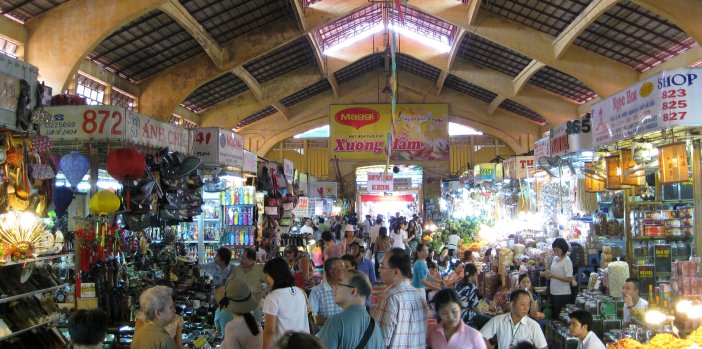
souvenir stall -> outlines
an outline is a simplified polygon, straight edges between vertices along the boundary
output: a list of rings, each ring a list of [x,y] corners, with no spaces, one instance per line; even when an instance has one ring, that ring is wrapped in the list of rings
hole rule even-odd
[[[294,170],[292,161],[284,159],[283,165],[270,161],[259,162],[257,180],[257,188],[263,203],[263,214],[261,219],[262,239],[262,244],[268,256],[272,257],[282,252],[285,246],[292,244],[296,246],[307,246],[304,237],[292,230],[295,216],[293,211],[298,203],[298,198],[294,190],[293,183]]]
[[[199,263],[212,262],[220,246],[227,246],[232,250],[234,259],[238,259],[239,254],[247,247],[254,247],[257,234],[256,224],[258,220],[255,207],[255,186],[246,185],[245,173],[255,168],[255,154],[248,155],[248,162],[254,161],[246,167],[247,157],[243,148],[243,137],[231,131],[215,128],[199,128],[192,131],[193,145],[193,154],[202,160],[201,171],[205,179],[202,194],[204,201],[202,215],[196,217],[192,223],[185,223],[185,241],[191,251],[195,250]]]
[[[626,261],[604,262],[607,251],[603,246],[602,265],[607,268],[591,275],[588,290],[580,293],[575,305],[571,305],[568,310],[583,308],[590,310],[596,317],[596,334],[616,348],[631,348],[643,345],[653,347],[664,344],[679,347],[690,347],[700,339],[699,319],[702,315],[698,251],[702,239],[699,231],[702,227],[695,219],[702,209],[702,186],[699,131],[702,106],[696,97],[702,95],[702,88],[697,78],[702,72],[700,68],[682,68],[663,71],[617,94],[594,105],[592,110],[593,142],[596,151],[594,159],[587,167],[588,190],[607,191],[609,195],[600,195],[600,205],[611,197],[612,215],[623,220]],[[622,329],[622,285],[628,276],[638,277],[642,282],[641,295],[649,303],[647,311],[633,314],[633,325]],[[553,339],[565,344],[564,323],[554,323],[551,333]],[[602,225],[595,218],[595,226]]]

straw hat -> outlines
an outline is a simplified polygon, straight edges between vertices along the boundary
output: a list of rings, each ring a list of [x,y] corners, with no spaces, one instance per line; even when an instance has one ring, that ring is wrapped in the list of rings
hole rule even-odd
[[[228,311],[238,314],[243,314],[251,312],[258,306],[258,302],[254,299],[250,290],[244,282],[237,282],[233,281],[227,283],[225,287],[225,294],[219,302],[220,306],[224,307]]]
[[[354,225],[347,224],[345,227],[344,231],[355,231],[354,227],[352,226]]]

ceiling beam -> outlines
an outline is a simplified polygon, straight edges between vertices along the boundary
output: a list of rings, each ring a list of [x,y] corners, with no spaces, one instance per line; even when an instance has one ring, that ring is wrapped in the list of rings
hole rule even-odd
[[[555,56],[556,59],[560,58],[565,51],[570,47],[575,40],[582,32],[599,18],[602,14],[622,0],[595,0],[589,4],[556,38],[553,43]]]
[[[339,92],[339,85],[335,78],[333,74],[329,74],[329,73],[325,59],[321,51],[318,43],[315,34],[311,32],[307,34],[307,38],[309,42],[313,49],[315,56],[315,60],[319,69],[323,76],[325,76],[329,83],[332,89],[334,96],[338,98]]]
[[[233,74],[238,77],[248,86],[252,93],[259,102],[263,101],[264,97],[264,92],[260,83],[242,66],[238,66],[228,70]]]
[[[277,101],[276,102],[272,102],[271,105],[283,116],[286,121],[290,121],[290,112],[281,102]]]
[[[482,1],[483,0],[470,0],[469,4],[468,5],[468,24],[471,25],[475,25],[475,23]]]
[[[188,11],[178,0],[171,0],[161,5],[160,9],[178,23],[199,43],[215,64],[221,69],[224,63],[228,60],[227,53],[221,46],[202,26]]]
[[[501,104],[503,102],[508,98],[504,97],[506,96],[498,95],[491,102],[487,108],[487,115],[489,116],[493,115]]]
[[[699,0],[687,0],[665,1],[664,2],[652,0],[633,0],[634,3],[650,11],[667,19],[679,27],[702,47],[702,26],[700,26],[700,20],[702,17],[702,5]]]
[[[300,17],[302,21],[303,31],[309,32],[334,21],[350,13],[369,5],[369,0],[325,0],[313,4],[305,8],[301,13]],[[301,3],[303,0],[292,0]]]
[[[447,57],[447,61],[445,69],[442,69],[441,73],[436,83],[436,95],[440,95],[442,89],[444,84],[445,80],[449,75],[458,52],[462,41],[466,33],[465,29],[459,29],[456,34],[450,51]],[[471,1],[470,6],[476,2],[480,3],[480,0]]]
[[[514,88],[514,94],[518,95],[523,87],[526,85],[533,75],[545,66],[545,64],[536,60],[532,60],[513,80]]]
[[[501,16],[497,16],[486,11],[479,11],[474,25],[469,24],[469,14],[467,8],[455,0],[413,0],[408,4],[412,7],[455,25],[479,36],[557,69],[578,79],[598,94],[602,96],[609,96],[625,88],[639,80],[638,72],[626,65],[596,53],[574,45],[567,50],[557,59],[554,53],[554,37],[510,20]]]

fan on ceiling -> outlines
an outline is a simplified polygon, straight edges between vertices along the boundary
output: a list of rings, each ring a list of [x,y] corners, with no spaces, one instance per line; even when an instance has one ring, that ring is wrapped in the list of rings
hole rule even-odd
[[[575,174],[575,170],[571,160],[565,159],[558,156],[549,157],[547,156],[541,156],[537,161],[537,166],[542,169],[552,177],[555,178],[560,178],[563,173],[563,166],[567,167],[571,173],[571,174]]]
[[[221,168],[218,167],[212,170],[212,178],[205,181],[205,183],[203,187],[205,192],[214,193],[223,191],[227,189],[227,184],[224,179],[218,178],[221,172]]]

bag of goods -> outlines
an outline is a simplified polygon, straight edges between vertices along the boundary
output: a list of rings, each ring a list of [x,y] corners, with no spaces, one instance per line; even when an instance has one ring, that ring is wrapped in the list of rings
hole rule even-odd
[[[626,279],[629,278],[629,265],[625,262],[620,261],[616,262],[612,262],[608,264],[607,273],[608,276],[607,281],[607,286],[609,295],[613,297],[622,297],[622,288],[624,284]]]
[[[571,259],[574,270],[581,266],[587,265],[586,260],[586,256],[585,251],[583,247],[580,243],[576,242],[570,242],[570,254],[569,258]]]
[[[525,254],[526,246],[523,244],[515,244],[512,249],[513,253],[516,255],[521,255]]]
[[[644,345],[634,339],[628,338],[623,338],[616,342],[607,346],[608,349],[643,349]]]

